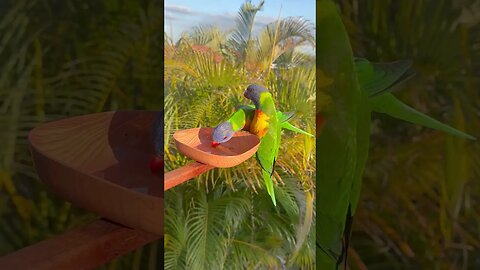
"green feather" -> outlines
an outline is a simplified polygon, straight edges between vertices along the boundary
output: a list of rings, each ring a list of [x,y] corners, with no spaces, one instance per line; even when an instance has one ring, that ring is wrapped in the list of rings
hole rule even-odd
[[[354,63],[358,81],[360,87],[362,92],[366,92],[367,96],[370,98],[392,91],[402,83],[413,77],[415,73],[411,68],[412,62],[409,60],[401,60],[393,62],[383,63],[372,63],[366,59],[360,58],[355,58]]]
[[[389,115],[396,118],[444,132],[456,136],[469,139],[476,139],[474,137],[438,121],[408,106],[393,96],[390,92],[395,89],[403,83],[414,76],[415,72],[411,68],[412,62],[409,60],[402,60],[386,63],[372,63],[365,59],[359,58],[355,58],[355,69],[357,73],[358,82],[362,91],[368,95],[369,100],[370,110]]]
[[[280,124],[282,129],[287,129],[301,134],[313,137],[315,137],[315,136],[296,127],[291,124],[287,121],[284,122]]]
[[[245,121],[249,121],[253,120],[255,108],[254,105],[241,105],[236,107],[236,111],[228,120],[233,125],[239,125]],[[281,111],[277,111],[277,118],[280,125],[282,129],[285,129],[305,135],[314,137],[315,136],[301,129],[294,126],[290,123],[288,121],[293,118],[294,114],[293,112],[289,112],[283,113]],[[239,130],[234,128],[234,132]],[[242,127],[243,129],[243,124]]]
[[[245,110],[241,109],[240,109],[235,112],[232,115],[228,120],[231,123],[233,131],[238,131],[242,129],[245,125],[247,117],[247,113]]]
[[[281,127],[278,122],[275,104],[272,95],[268,92],[261,92],[260,97],[259,108],[265,115],[269,117],[268,122],[267,131],[265,135],[261,138],[259,147],[256,153],[256,157],[262,168],[262,174],[269,195],[271,196],[273,204],[276,206],[275,194],[274,193],[272,176],[274,171],[274,167],[275,161],[278,155],[278,151],[280,143]]]
[[[447,125],[440,122],[410,107],[396,98],[391,94],[389,93],[384,95],[379,96],[370,100],[370,104],[373,110],[377,112],[387,114],[393,117],[416,124],[420,125],[441,131],[445,132],[452,135],[473,140],[477,139],[472,136]]]
[[[277,116],[279,120],[279,124],[280,123],[286,122],[292,119],[294,115],[294,112],[287,112],[283,113],[279,111],[277,111]]]
[[[318,67],[332,82],[323,86],[318,90],[333,100],[333,105],[327,108],[317,106],[317,112],[325,116],[328,120],[322,130],[321,136],[317,137],[317,149],[322,149],[317,154],[317,204],[317,223],[316,227],[317,255],[317,264],[322,266],[324,270],[336,269],[346,253],[345,248],[342,244],[350,202],[353,182],[356,181],[357,147],[357,126],[359,114],[359,104],[362,100],[360,88],[357,81],[352,51],[343,23],[337,12],[337,8],[332,1],[321,0],[316,2],[317,16],[317,38],[323,42],[317,44],[317,58],[322,60],[316,63]]]

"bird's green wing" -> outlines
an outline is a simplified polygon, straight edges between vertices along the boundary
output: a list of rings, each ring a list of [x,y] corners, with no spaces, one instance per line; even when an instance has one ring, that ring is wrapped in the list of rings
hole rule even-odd
[[[299,133],[305,135],[313,137],[315,137],[315,136],[305,131],[294,126],[287,121],[280,124],[282,129],[287,129],[291,131]]]
[[[277,118],[279,123],[282,123],[288,121],[292,119],[294,115],[294,112],[288,112],[282,113],[284,112],[277,111]]]
[[[317,153],[317,221],[316,225],[317,263],[317,268],[326,270],[337,269],[346,252],[346,242],[342,241],[348,221],[351,195],[353,182],[358,180],[356,174],[358,138],[357,129],[359,113],[359,103],[362,102],[360,89],[357,81],[352,52],[346,31],[338,14],[335,4],[329,0],[321,0],[316,2],[317,26],[317,38],[323,42],[317,44],[317,59],[321,59],[317,64],[321,74],[328,78],[330,82],[319,87],[318,91],[331,99],[332,106],[317,106],[317,116],[322,115],[325,121],[322,132],[317,138],[317,147],[322,150]],[[318,105],[320,100],[316,99]]]
[[[289,120],[293,118],[294,114],[293,112],[289,112],[283,113],[281,111],[277,111],[277,116],[278,122],[280,125],[282,130],[283,129],[287,129],[291,131],[299,133],[305,135],[313,137],[315,136],[305,131],[294,126],[288,122]]]
[[[399,100],[389,92],[411,78],[415,73],[411,68],[411,61],[407,60],[402,60],[386,63],[372,63],[365,59],[359,58],[355,58],[355,67],[359,84],[362,92],[366,92],[369,98],[369,104],[372,110],[380,113],[384,113],[396,118],[448,133],[452,135],[470,139],[474,139],[474,137],[438,121],[410,107]]]
[[[262,168],[262,173],[267,190],[272,199],[272,201],[276,207],[276,204],[272,177],[274,170],[274,166],[276,158],[278,154],[279,142],[281,133],[280,127],[278,124],[277,113],[275,107],[274,101],[270,93],[266,92],[260,93],[260,110],[269,117],[268,121],[267,132],[262,138],[258,149],[256,153],[256,157]]]
[[[394,62],[382,63],[372,63],[366,59],[360,58],[355,58],[355,68],[359,85],[362,92],[366,92],[368,97],[371,98],[394,90],[395,88],[415,75],[415,73],[411,67],[412,63],[410,60],[399,60]]]
[[[236,111],[232,114],[228,120],[232,125],[233,130],[236,131],[242,130],[248,120],[254,119],[253,118],[255,108],[247,105],[236,106]]]
[[[472,136],[440,122],[416,110],[397,99],[396,97],[389,93],[376,97],[370,100],[370,104],[373,111],[386,114],[393,117],[416,124],[420,125],[441,131],[445,132],[452,135],[464,138],[471,139],[477,139]]]
[[[362,102],[359,101],[357,131],[357,159],[356,170],[350,197],[350,205],[349,214],[347,218],[347,227],[352,221],[353,215],[356,211],[358,204],[361,191],[361,186],[364,168],[368,157],[371,115],[371,107],[369,103],[377,97],[387,94],[412,77],[415,73],[411,67],[412,64],[410,60],[401,60],[393,62],[383,63],[372,63],[366,59],[360,58],[355,58],[354,61],[358,83],[361,90]],[[345,236],[349,237],[349,230],[345,232]]]

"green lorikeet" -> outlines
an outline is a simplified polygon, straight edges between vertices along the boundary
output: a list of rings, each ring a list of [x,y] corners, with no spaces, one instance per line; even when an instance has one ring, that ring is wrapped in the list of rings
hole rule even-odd
[[[237,131],[242,130],[250,132],[250,124],[254,118],[255,112],[255,106],[251,105],[242,105],[237,107],[237,109],[227,121],[221,123],[214,128],[212,135],[213,139],[212,146],[216,146],[222,143],[229,141]],[[313,135],[307,132],[292,125],[289,121],[295,114],[291,112],[283,113],[281,111],[277,111],[277,117],[279,120],[280,125],[282,129],[286,129],[305,135],[314,137]]]
[[[412,61],[403,60],[387,63],[372,63],[365,59],[355,58],[354,65],[360,91],[367,95],[367,103],[364,107],[367,113],[375,112],[384,113],[396,118],[416,124],[428,127],[457,136],[470,139],[476,139],[467,134],[440,122],[410,107],[393,96],[390,92],[409,79],[415,74],[411,68]],[[325,217],[319,216],[320,223],[316,226],[321,226],[320,231],[326,237],[317,237],[317,245],[331,260],[330,265],[336,265],[336,269],[343,260],[346,266],[347,255],[350,238],[351,228],[354,214],[358,205],[361,188],[363,169],[367,157],[366,155],[358,158],[359,168],[354,177],[349,194],[349,200],[346,211],[347,215],[339,220],[332,220],[330,217],[334,216]],[[320,210],[325,213],[336,212],[340,212],[340,209],[331,209],[326,205],[319,205]],[[328,222],[332,224],[341,224],[341,226],[323,226],[321,222]],[[338,240],[334,242],[328,241],[324,241],[321,239],[332,239],[330,236],[334,237]],[[324,120],[320,114],[322,126]],[[363,147],[369,147],[366,143]]]
[[[263,133],[259,131],[258,125],[265,125],[264,123],[260,123],[259,119],[255,119],[255,116],[259,114],[255,106],[249,105],[243,105],[238,107],[236,111],[227,121],[223,122],[216,127],[215,128],[212,135],[213,139],[212,145],[214,147],[231,139],[236,131],[243,130],[256,134],[261,140],[266,137],[258,135]],[[276,111],[277,124],[279,127],[279,131],[282,129],[286,129],[309,136],[313,136],[313,135],[294,126],[288,122],[293,116],[293,113],[283,113],[280,111]],[[268,181],[272,181],[271,176],[274,164],[271,167],[271,172],[264,169],[263,164],[261,160],[266,160],[257,152],[257,158],[262,168],[262,172],[268,191]],[[276,160],[280,143],[280,132],[279,132],[276,140],[276,144],[272,146],[272,149],[276,149],[276,154],[272,160]],[[269,192],[275,205],[276,205],[273,189],[273,181],[272,184],[272,193]],[[258,149],[261,149],[262,141]],[[268,180],[264,178],[268,176]],[[262,116],[264,120],[266,118]]]
[[[255,104],[255,114],[250,126],[250,132],[257,135],[260,139],[260,144],[256,153],[256,157],[262,169],[262,174],[268,193],[271,197],[273,203],[276,207],[276,203],[272,178],[274,171],[275,162],[277,158],[281,133],[281,127],[278,120],[274,101],[272,95],[263,87],[257,84],[253,84],[248,86],[244,92],[244,96]]]
[[[254,109],[249,106],[245,105],[240,105],[237,109],[227,121],[221,123],[214,128],[212,135],[213,140],[212,142],[212,146],[215,147],[222,143],[224,143],[230,140],[236,132],[240,130],[244,130],[249,131],[250,124],[253,118],[253,113]]]

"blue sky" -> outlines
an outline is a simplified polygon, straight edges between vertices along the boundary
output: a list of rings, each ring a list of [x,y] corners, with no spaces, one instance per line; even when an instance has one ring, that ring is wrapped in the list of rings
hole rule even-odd
[[[235,24],[235,20],[238,10],[245,0],[165,0],[165,32],[177,42],[182,32],[191,30],[194,26],[207,25],[216,25],[225,30],[233,28]],[[266,0],[262,10],[259,11],[256,16],[254,32],[262,27],[278,18],[279,14],[281,18],[292,16],[301,16],[315,24],[315,1],[311,0]],[[253,0],[252,3],[257,5],[260,0]]]

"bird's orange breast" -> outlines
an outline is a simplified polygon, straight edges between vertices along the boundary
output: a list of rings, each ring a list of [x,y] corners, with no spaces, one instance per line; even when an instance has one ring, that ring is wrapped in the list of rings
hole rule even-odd
[[[266,134],[268,125],[269,125],[269,121],[268,123],[269,118],[267,115],[260,110],[255,110],[255,115],[250,126],[250,132],[256,135],[260,138],[261,138]]]

